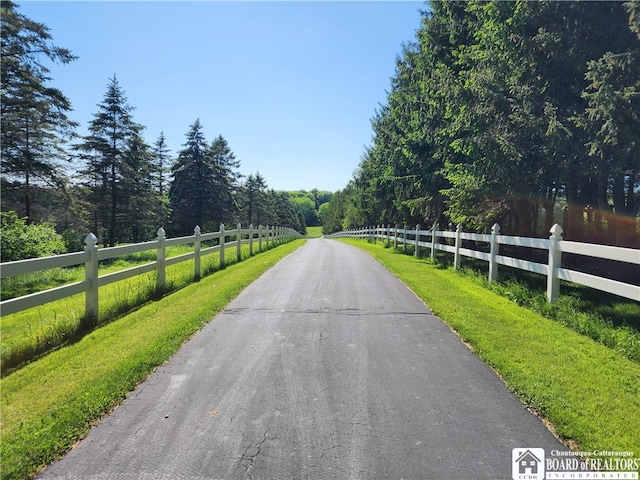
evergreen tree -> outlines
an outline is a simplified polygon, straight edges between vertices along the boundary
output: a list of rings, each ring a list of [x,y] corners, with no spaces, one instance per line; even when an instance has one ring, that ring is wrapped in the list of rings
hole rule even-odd
[[[140,135],[141,126],[133,129],[128,141],[123,157],[121,189],[122,193],[122,207],[118,216],[122,238],[135,242],[145,241],[155,237],[158,227],[163,225],[169,217],[168,199],[157,190],[156,179],[158,175],[158,165],[154,163],[152,151]]]
[[[272,225],[292,228],[302,234],[306,234],[306,226],[304,223],[304,218],[301,213],[296,209],[287,193],[283,191],[267,190],[265,200],[264,223],[267,225]]]
[[[254,174],[250,174],[241,189],[242,193],[241,210],[241,221],[257,226],[263,224],[263,213],[265,209],[265,202],[267,186],[265,179],[258,171]]]
[[[132,116],[133,108],[128,105],[125,94],[114,75],[110,80],[102,103],[98,105],[98,111],[89,125],[89,135],[83,137],[83,141],[74,147],[80,152],[80,157],[85,163],[85,168],[81,173],[85,179],[85,184],[90,193],[88,200],[92,205],[93,210],[95,234],[103,236],[104,245],[113,246],[125,238],[122,226],[126,221],[123,216],[126,210],[125,193],[129,185],[125,177],[131,173],[126,164],[128,151],[131,145],[132,138],[139,134],[142,127],[134,123]],[[145,161],[151,161],[146,156]]]
[[[488,230],[496,221],[508,232],[525,235],[546,234],[553,222],[564,221],[565,238],[584,238],[585,225],[593,237],[593,223],[620,232],[610,211],[625,215],[630,234],[636,231],[635,219],[640,209],[640,125],[639,120],[640,10],[638,0],[627,2],[461,2],[446,0],[430,3],[430,11],[424,13],[416,43],[404,47],[387,100],[372,121],[375,136],[349,186],[324,213],[332,227],[385,223],[464,223],[468,228]],[[606,221],[585,221],[585,207],[600,208]],[[563,219],[555,218],[556,201],[562,195],[568,207]]]
[[[30,221],[32,216],[32,189],[39,181],[60,188],[65,184],[66,176],[61,168],[61,162],[68,159],[63,143],[73,136],[76,124],[67,117],[72,105],[61,91],[48,85],[51,79],[48,75],[49,71],[40,61],[43,57],[55,62],[68,63],[76,58],[69,50],[52,45],[50,32],[46,26],[31,20],[17,11],[17,6],[12,0],[2,1],[1,10],[1,26],[2,32],[0,54],[1,109],[0,120],[0,148],[2,156],[2,174],[16,182],[13,186],[23,191],[25,217]]]
[[[171,169],[172,179],[169,191],[169,195],[172,212],[172,225],[176,233],[183,234],[189,234],[193,232],[193,228],[197,225],[204,229],[204,212],[213,207],[215,201],[213,197],[211,188],[212,168],[208,165],[207,146],[199,119],[191,125],[186,137],[188,141],[182,146],[186,147],[178,153],[178,157]]]
[[[240,161],[236,159],[235,155],[230,148],[227,141],[222,135],[218,135],[210,145],[208,153],[213,169],[214,178],[213,179],[215,197],[217,201],[214,211],[210,213],[213,218],[222,222],[229,222],[236,218],[238,211],[238,205],[236,199],[236,195],[240,186],[239,181],[241,177],[237,170],[240,165]]]
[[[165,195],[167,192],[167,176],[170,172],[170,157],[169,153],[170,151],[166,143],[164,132],[161,132],[155,143],[154,142],[152,153],[155,164],[154,181],[157,190],[160,195]]]
[[[209,146],[206,142],[200,121],[196,120],[186,135],[187,141],[172,168],[172,180],[169,191],[173,220],[173,228],[180,234],[190,234],[197,224],[204,230],[217,230],[220,223],[233,221],[237,216],[237,209],[234,193],[239,187],[238,183],[239,175],[235,169],[240,165],[223,136],[218,136]]]

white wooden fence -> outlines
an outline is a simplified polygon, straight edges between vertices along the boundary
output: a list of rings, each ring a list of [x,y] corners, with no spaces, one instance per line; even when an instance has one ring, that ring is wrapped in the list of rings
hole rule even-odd
[[[348,237],[368,239],[374,241],[380,239],[395,247],[401,245],[405,252],[408,245],[414,245],[414,254],[418,257],[420,248],[429,248],[432,260],[437,250],[454,253],[454,267],[459,269],[461,256],[466,256],[486,261],[490,264],[488,278],[491,283],[497,279],[498,265],[503,265],[547,276],[547,298],[549,302],[555,301],[559,293],[561,279],[567,281],[604,291],[640,302],[640,286],[629,284],[568,269],[562,267],[562,253],[568,253],[628,263],[634,265],[640,279],[640,250],[562,240],[563,229],[556,223],[551,229],[549,239],[500,235],[500,227],[497,223],[492,227],[491,234],[480,234],[463,232],[459,224],[455,232],[439,230],[436,223],[430,230],[421,230],[419,225],[414,229],[385,226],[368,227],[334,233],[326,237]],[[548,262],[544,264],[498,254],[500,245],[507,245],[548,250]],[[481,251],[462,247],[463,240],[485,243],[489,245],[489,252]],[[452,240],[440,241],[444,238]]]
[[[80,293],[85,293],[86,301],[85,312],[88,317],[98,319],[99,287],[145,273],[156,270],[156,290],[162,292],[165,287],[165,270],[167,266],[194,259],[194,280],[201,278],[201,257],[219,251],[220,266],[225,266],[225,251],[236,246],[237,261],[241,261],[241,245],[248,244],[250,254],[254,253],[255,248],[261,251],[275,245],[302,236],[291,228],[272,226],[259,226],[256,230],[252,225],[243,229],[239,223],[235,230],[225,230],[225,226],[221,224],[219,232],[201,233],[200,227],[196,226],[193,235],[166,239],[163,227],[158,230],[156,240],[137,244],[98,249],[96,236],[90,232],[85,239],[86,247],[83,251],[61,255],[10,262],[0,263],[0,279],[61,267],[66,267],[85,264],[85,280],[0,302],[0,311],[2,315],[7,315]],[[98,267],[100,261],[150,250],[157,250],[156,261],[111,273],[99,276]],[[193,251],[177,256],[166,258],[166,247],[193,243]],[[210,241],[218,239],[218,245],[202,248],[202,242]]]

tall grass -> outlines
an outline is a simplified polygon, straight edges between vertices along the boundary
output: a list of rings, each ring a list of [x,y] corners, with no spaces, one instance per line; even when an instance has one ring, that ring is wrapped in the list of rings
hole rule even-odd
[[[85,294],[79,294],[13,314],[2,317],[0,333],[1,350],[0,365],[3,376],[43,354],[68,343],[77,341],[90,330],[84,322]],[[110,322],[150,301],[157,299],[155,271],[101,287],[99,294],[99,323],[90,327],[100,326]],[[30,276],[24,275],[7,284],[7,296],[28,290],[39,291],[61,284],[81,280],[84,276],[84,269],[79,267],[72,269],[57,269],[53,272],[37,273]],[[188,260],[166,268],[166,283],[163,295],[179,290],[194,281],[194,260]],[[113,259],[101,263],[99,271],[102,275],[155,260],[155,250]],[[220,269],[219,255],[215,252],[201,258],[201,275],[206,276]],[[189,245],[167,248],[167,258],[192,251]],[[226,247],[225,266],[229,266],[237,262],[236,247]],[[248,245],[241,245],[241,261],[250,256]]]

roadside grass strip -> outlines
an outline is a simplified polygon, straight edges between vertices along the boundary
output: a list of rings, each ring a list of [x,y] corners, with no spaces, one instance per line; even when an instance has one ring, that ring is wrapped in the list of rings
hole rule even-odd
[[[152,370],[172,356],[184,342],[207,323],[247,286],[278,261],[303,244],[305,240],[297,240],[259,254],[239,263],[216,272],[157,301],[148,303],[137,310],[88,334],[76,342],[59,349],[23,367],[0,380],[2,427],[0,434],[2,466],[1,479],[30,479],[43,467],[61,456],[86,434],[91,425],[121,402],[136,385],[147,377]]]
[[[342,240],[368,252],[415,292],[433,312],[454,330],[472,349],[474,353],[498,373],[511,391],[518,395],[525,406],[551,423],[550,428],[574,450],[590,452],[597,451],[634,451],[636,458],[640,455],[640,365],[617,352],[559,323],[544,317],[484,288],[474,279],[428,261],[393,252],[393,250],[359,240]]]
[[[307,227],[307,232],[306,237],[309,238],[319,238],[323,235],[321,226],[316,226],[312,227]]]
[[[87,333],[87,328],[82,323],[85,305],[85,294],[78,294],[43,305],[2,317],[0,335],[1,345],[0,362],[3,376],[25,363]],[[99,313],[100,319],[99,326],[108,323],[157,297],[155,289],[156,281],[156,272],[150,272],[107,285],[100,289]],[[189,260],[167,267],[165,294],[175,291],[193,282],[194,260]],[[130,260],[120,259],[100,268],[100,276],[147,262],[151,259],[142,255],[137,262],[134,255]],[[202,259],[201,267],[203,276],[220,269],[219,255],[208,255]],[[179,247],[168,248],[168,257],[187,252],[191,249]],[[234,247],[226,262],[227,267],[238,262]],[[249,245],[242,245],[242,259],[250,258]],[[82,279],[84,275],[83,268],[76,268],[74,281]],[[56,286],[44,283],[33,290],[42,290]]]

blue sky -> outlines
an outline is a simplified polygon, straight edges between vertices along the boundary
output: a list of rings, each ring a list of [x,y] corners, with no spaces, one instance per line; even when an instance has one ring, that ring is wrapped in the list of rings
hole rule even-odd
[[[199,117],[207,141],[222,133],[241,163],[241,174],[261,172],[270,188],[280,190],[317,189],[336,191],[346,186],[373,136],[370,121],[380,103],[384,103],[402,44],[413,41],[420,24],[420,10],[427,7],[421,2],[298,2],[198,1],[194,2],[110,1],[83,2],[29,1],[19,3],[21,13],[48,26],[56,45],[70,49],[80,58],[69,65],[51,65],[52,85],[62,90],[75,107],[71,117],[82,125],[78,132],[83,135],[106,91],[108,81],[115,73],[133,108],[133,120],[147,127],[143,136],[151,145],[163,130],[173,156],[181,149],[190,125]]]

